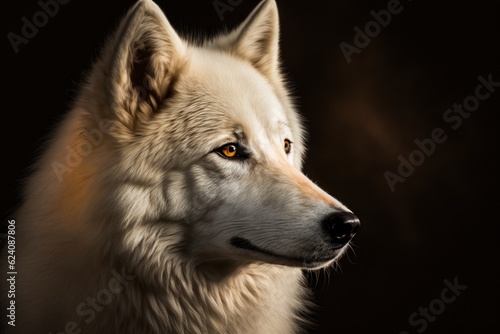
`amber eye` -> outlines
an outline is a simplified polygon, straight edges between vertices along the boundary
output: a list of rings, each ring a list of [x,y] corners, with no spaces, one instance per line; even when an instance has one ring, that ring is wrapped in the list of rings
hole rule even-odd
[[[224,145],[216,150],[220,155],[226,158],[246,158],[247,156],[243,150],[242,150],[238,144],[234,143]]]
[[[291,149],[291,144],[292,144],[290,140],[286,139],[284,141],[284,149],[286,154],[290,153]]]
[[[236,156],[237,154],[237,146],[232,144],[230,144],[223,147],[222,146],[221,153],[226,157],[231,158]]]

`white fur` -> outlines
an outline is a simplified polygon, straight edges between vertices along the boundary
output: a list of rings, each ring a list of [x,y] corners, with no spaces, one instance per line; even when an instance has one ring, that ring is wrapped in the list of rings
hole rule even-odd
[[[301,125],[284,85],[279,69],[278,52],[279,25],[276,5],[273,0],[264,0],[242,25],[232,33],[199,43],[190,43],[178,37],[159,8],[150,0],[139,0],[123,20],[115,35],[110,38],[100,60],[95,64],[72,109],[62,123],[27,183],[24,202],[16,218],[18,229],[17,327],[7,327],[13,333],[60,333],[73,320],[84,333],[294,333],[299,331],[300,318],[309,302],[301,271],[330,265],[336,259],[311,264],[294,259],[320,258],[329,248],[319,222],[326,214],[347,208],[323,191],[300,172],[304,150]],[[78,306],[106,289],[113,279],[113,270],[134,276],[91,321],[77,312]],[[232,141],[249,148],[251,155],[247,160],[228,160],[212,151]],[[282,257],[235,247],[229,241],[234,237],[241,237]],[[284,139],[293,141],[290,155],[283,152]],[[86,154],[73,153],[86,146]]]

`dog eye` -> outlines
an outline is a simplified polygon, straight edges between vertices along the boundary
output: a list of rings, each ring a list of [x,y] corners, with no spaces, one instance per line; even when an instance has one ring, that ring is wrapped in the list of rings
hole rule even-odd
[[[234,143],[229,143],[217,149],[216,152],[220,154],[222,156],[226,158],[246,158],[247,154],[242,150],[238,144]]]
[[[286,154],[290,153],[291,149],[292,142],[290,140],[286,139],[284,141],[284,149]]]

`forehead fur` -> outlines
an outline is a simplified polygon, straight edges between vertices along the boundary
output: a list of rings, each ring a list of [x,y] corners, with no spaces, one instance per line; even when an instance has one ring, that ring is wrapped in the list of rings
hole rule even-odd
[[[244,128],[251,123],[253,127],[258,123],[271,129],[274,124],[287,121],[283,106],[275,94],[273,88],[266,79],[253,67],[247,63],[225,53],[197,47],[190,52],[189,63],[180,79],[183,83],[181,89],[188,89],[193,92],[189,96],[196,95],[198,101],[215,109],[210,111],[221,113],[227,122],[231,122]]]

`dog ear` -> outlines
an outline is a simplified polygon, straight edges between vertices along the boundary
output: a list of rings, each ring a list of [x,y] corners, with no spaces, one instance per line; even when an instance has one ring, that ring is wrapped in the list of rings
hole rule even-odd
[[[122,21],[114,39],[113,45],[108,51],[108,61],[103,65],[109,92],[108,101],[120,127],[130,133],[135,129],[137,123],[147,121],[158,109],[160,105],[171,89],[176,76],[180,58],[184,45],[180,38],[171,26],[160,8],[150,0],[139,0]]]
[[[228,50],[235,55],[248,61],[265,76],[271,79],[277,78],[279,67],[279,19],[277,7],[275,0],[262,0],[246,19],[238,28],[228,35],[220,37],[213,41],[213,45],[218,48]]]

